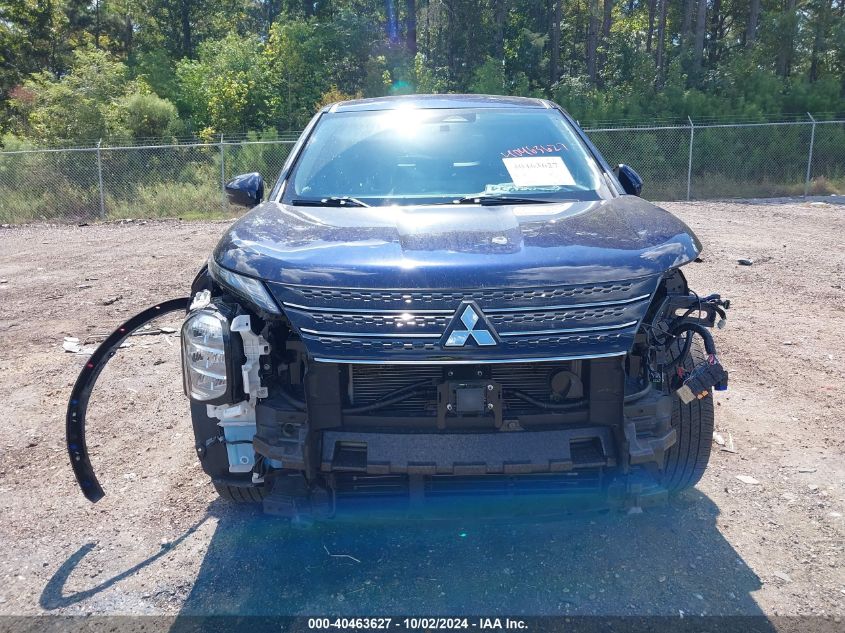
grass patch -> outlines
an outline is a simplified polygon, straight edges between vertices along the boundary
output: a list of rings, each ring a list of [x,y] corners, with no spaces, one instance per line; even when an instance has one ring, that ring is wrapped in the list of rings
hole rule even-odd
[[[231,217],[237,214],[238,209],[229,206],[223,207],[219,183],[178,183],[170,182],[140,185],[124,199],[116,199],[109,196],[106,203],[109,218],[150,218],[215,219]]]

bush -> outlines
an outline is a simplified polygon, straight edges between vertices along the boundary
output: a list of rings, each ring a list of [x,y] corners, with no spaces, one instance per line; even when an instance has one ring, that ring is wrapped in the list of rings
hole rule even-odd
[[[160,139],[173,134],[178,124],[178,113],[176,108],[170,101],[161,98],[154,94],[135,93],[128,96],[122,102],[124,125],[133,138],[139,139],[154,138]]]

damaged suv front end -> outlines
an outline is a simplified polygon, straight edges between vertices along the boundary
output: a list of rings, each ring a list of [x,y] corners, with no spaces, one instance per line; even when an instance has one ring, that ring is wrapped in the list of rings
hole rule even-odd
[[[221,496],[238,501],[263,501],[266,511],[292,517],[332,514],[338,501],[375,496],[413,505],[454,495],[590,493],[628,504],[694,485],[706,467],[713,427],[712,389],[727,387],[709,329],[724,321],[727,301],[691,292],[680,269],[702,251],[699,241],[680,220],[638,197],[640,178],[624,165],[615,174],[569,116],[549,102],[516,98],[432,96],[347,102],[323,109],[304,133],[265,203],[261,178],[253,173],[229,184],[231,200],[257,207],[232,226],[193,283],[182,334],[184,388],[190,403],[197,455]],[[84,465],[84,410],[78,397],[67,414],[72,463]],[[88,495],[93,473],[77,474]],[[96,353],[88,377],[98,372]]]

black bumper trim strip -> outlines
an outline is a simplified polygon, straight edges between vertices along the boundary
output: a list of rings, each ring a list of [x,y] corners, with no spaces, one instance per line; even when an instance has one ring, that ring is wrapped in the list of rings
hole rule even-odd
[[[167,301],[147,309],[128,320],[104,340],[86,362],[73,387],[68,405],[66,419],[66,441],[72,469],[85,497],[93,503],[99,501],[105,494],[92,468],[88,454],[85,438],[85,424],[88,402],[97,378],[107,363],[116,353],[118,348],[133,331],[160,316],[175,311],[186,311],[191,299],[186,297]]]

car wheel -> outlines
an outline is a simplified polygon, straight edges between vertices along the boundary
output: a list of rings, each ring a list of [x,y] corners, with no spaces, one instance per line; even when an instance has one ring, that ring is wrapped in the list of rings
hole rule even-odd
[[[256,504],[261,503],[267,494],[267,488],[263,486],[238,486],[217,482],[213,482],[214,487],[220,497],[227,501],[240,504]]]
[[[678,492],[693,487],[701,478],[707,466],[711,452],[714,428],[714,404],[711,390],[706,397],[685,405],[675,393],[673,397],[673,408],[672,425],[677,431],[677,442],[667,451],[664,468],[659,481],[671,492]],[[693,367],[707,358],[706,354],[700,341],[696,339],[683,365],[687,371],[691,371]]]

